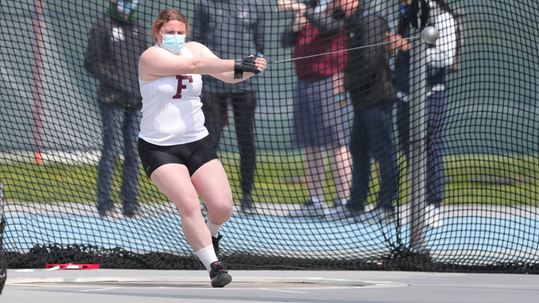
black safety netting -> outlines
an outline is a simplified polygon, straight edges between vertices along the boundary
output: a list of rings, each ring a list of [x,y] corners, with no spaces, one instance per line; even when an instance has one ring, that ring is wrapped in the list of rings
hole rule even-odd
[[[152,38],[152,23],[161,10],[168,7],[179,9],[189,20],[188,41],[199,41],[223,59],[241,59],[250,55],[264,56],[269,62],[266,71],[245,82],[232,85],[204,76],[201,98],[208,128],[230,181],[234,199],[234,215],[222,226],[221,257],[230,269],[368,269],[458,271],[539,272],[539,157],[539,120],[537,115],[539,4],[535,0],[507,1],[472,0],[420,1],[377,0],[363,1],[350,16],[346,9],[358,1],[265,1],[245,0],[133,1],[3,0],[0,9],[0,109],[0,180],[4,186],[0,247],[8,268],[41,268],[50,263],[98,263],[108,268],[203,269],[185,239],[177,209],[150,181],[139,162],[136,143],[140,113],[137,61],[141,51],[155,44]],[[117,12],[117,5],[133,8],[127,19]],[[201,199],[201,214],[208,215]]]

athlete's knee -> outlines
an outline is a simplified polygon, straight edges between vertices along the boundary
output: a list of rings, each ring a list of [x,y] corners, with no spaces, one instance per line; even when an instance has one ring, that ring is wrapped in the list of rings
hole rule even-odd
[[[226,220],[227,219],[232,215],[233,209],[233,204],[231,199],[222,199],[216,203],[208,203],[207,206],[208,210],[208,214],[209,216],[222,218],[222,220]]]
[[[187,203],[185,201],[181,202],[175,202],[182,217],[190,217],[190,218],[198,215],[201,213],[201,209],[200,204],[198,201],[191,201]]]

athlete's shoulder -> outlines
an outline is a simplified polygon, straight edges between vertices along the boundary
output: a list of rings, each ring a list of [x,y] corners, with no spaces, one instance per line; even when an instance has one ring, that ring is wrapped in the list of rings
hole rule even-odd
[[[144,50],[140,56],[140,59],[141,61],[146,60],[152,60],[158,56],[162,56],[166,54],[166,51],[163,49],[155,45]]]
[[[190,41],[185,44],[185,45],[189,47],[189,48],[198,49],[202,48],[206,48],[206,46],[199,42],[195,41]]]
[[[161,49],[155,45],[154,45],[152,46],[151,46],[145,49],[143,53],[143,54],[150,53],[158,51],[158,49]]]
[[[192,52],[194,56],[199,57],[203,55],[208,49],[206,46],[198,42],[194,41],[190,41],[185,44],[186,47]]]

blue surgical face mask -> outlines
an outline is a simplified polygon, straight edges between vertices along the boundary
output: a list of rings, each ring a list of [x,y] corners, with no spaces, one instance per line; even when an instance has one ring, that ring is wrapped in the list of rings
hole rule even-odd
[[[183,47],[185,43],[185,35],[181,34],[162,34],[163,37],[161,47],[165,49],[174,54],[178,54]]]
[[[138,4],[138,0],[129,1],[129,0],[126,1],[122,0],[118,0],[116,6],[118,12],[125,15],[129,15],[133,10],[135,10]]]

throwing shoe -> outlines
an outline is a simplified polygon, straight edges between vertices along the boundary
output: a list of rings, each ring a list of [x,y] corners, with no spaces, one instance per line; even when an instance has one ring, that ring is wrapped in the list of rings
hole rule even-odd
[[[228,271],[224,269],[223,265],[220,261],[216,261],[210,264],[211,270],[209,274],[210,275],[211,283],[212,287],[221,288],[225,286],[231,282],[232,278],[230,274],[228,274]]]

